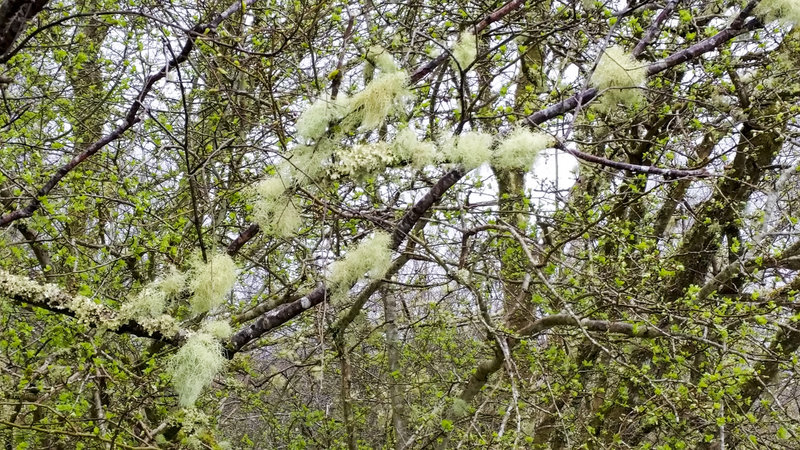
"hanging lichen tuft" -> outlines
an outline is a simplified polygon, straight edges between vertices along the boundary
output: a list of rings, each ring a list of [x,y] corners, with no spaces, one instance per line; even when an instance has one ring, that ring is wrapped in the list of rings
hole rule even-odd
[[[171,375],[171,379],[174,389],[178,395],[180,406],[187,407],[194,405],[203,388],[210,384],[223,367],[226,361],[222,353],[223,349],[218,340],[209,333],[201,332],[190,336],[185,343],[170,360],[167,367],[167,372]]]
[[[206,312],[222,304],[235,283],[237,275],[237,268],[231,257],[225,254],[215,254],[205,263],[199,258],[194,259],[190,273],[190,280],[189,285],[194,294],[189,300],[193,313],[198,314]]]

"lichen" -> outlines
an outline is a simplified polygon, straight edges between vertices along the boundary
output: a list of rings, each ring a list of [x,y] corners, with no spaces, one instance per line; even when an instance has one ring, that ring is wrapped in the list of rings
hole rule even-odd
[[[266,179],[256,185],[255,190],[256,199],[253,204],[253,214],[256,222],[266,234],[284,237],[292,235],[300,227],[301,218],[290,197],[286,182],[282,177],[274,176]]]
[[[105,330],[115,330],[132,320],[150,334],[158,333],[170,338],[179,332],[179,327],[174,318],[159,311],[163,308],[164,294],[153,286],[148,287],[121,307],[119,311],[115,311],[100,301],[79,295],[70,295],[54,284],[40,284],[32,280],[0,270],[0,296],[33,305],[67,311],[80,323]]]
[[[619,46],[614,46],[607,49],[602,55],[590,80],[591,85],[599,89],[609,89],[604,95],[597,107],[601,110],[608,111],[613,111],[618,104],[630,106],[641,102],[643,97],[639,88],[646,82],[646,67],[635,60],[631,54],[627,53]]]
[[[790,24],[796,25],[800,25],[800,1],[796,0],[763,0],[754,8],[754,13],[762,18],[766,22],[776,20]]]
[[[336,100],[332,100],[326,97],[318,99],[307,108],[301,115],[296,122],[295,127],[299,136],[310,140],[317,140],[323,137],[328,130],[330,124],[341,119],[346,112],[346,106],[348,102],[347,97],[343,94],[338,96]]]
[[[445,152],[447,159],[451,162],[460,164],[467,170],[471,170],[490,160],[492,152],[492,143],[493,139],[491,135],[479,132],[467,132],[449,140],[445,144]]]
[[[458,41],[452,51],[453,56],[457,63],[460,70],[466,70],[475,60],[477,56],[478,43],[476,35],[470,32],[466,31],[460,34],[460,36]]]
[[[169,270],[166,274],[156,281],[157,287],[166,294],[167,297],[178,295],[186,288],[186,275],[179,271],[173,266]]]
[[[209,311],[223,303],[226,295],[230,292],[236,280],[237,274],[237,268],[233,260],[227,254],[215,254],[210,256],[206,264],[199,258],[194,259],[190,272],[190,284],[193,294],[189,301],[193,312],[197,314]]]
[[[498,146],[492,157],[492,162],[494,166],[500,169],[518,169],[529,170],[535,159],[542,150],[552,145],[554,140],[549,136],[541,133],[534,133],[525,128],[518,128],[506,137]]]
[[[393,144],[394,154],[400,159],[406,161],[410,161],[413,167],[420,169],[435,162],[437,155],[437,150],[435,144],[428,142],[420,142],[412,127],[407,127],[398,132]]]
[[[353,96],[348,104],[349,115],[342,122],[345,128],[354,128],[360,124],[359,130],[374,130],[383,124],[388,116],[401,110],[406,100],[411,96],[407,87],[409,78],[405,71],[396,71],[398,72],[382,73],[377,76],[361,91]]]
[[[358,279],[366,274],[373,279],[378,279],[383,277],[391,266],[391,251],[390,247],[392,240],[389,234],[376,231],[375,235],[360,242],[356,248],[348,252],[344,259],[334,262],[331,266],[331,273],[328,279],[333,285],[349,289]]]
[[[170,360],[167,366],[167,371],[171,376],[171,380],[174,389],[178,395],[180,406],[187,407],[194,405],[203,388],[209,385],[224,366],[225,359],[222,353],[223,349],[219,341],[209,333],[200,332],[192,334]]]
[[[399,68],[391,54],[384,48],[378,45],[374,45],[369,48],[366,56],[382,73],[388,73],[397,72]]]
[[[123,317],[131,319],[142,318],[154,318],[160,316],[166,307],[167,303],[167,297],[166,292],[153,285],[148,285],[122,305],[120,312]]]
[[[342,172],[354,177],[377,172],[382,170],[394,161],[394,156],[389,145],[383,142],[355,145],[338,153],[339,159],[339,167]]]
[[[219,320],[215,320],[204,323],[200,329],[218,339],[225,339],[229,337],[233,334],[233,330],[231,326],[227,321]]]
[[[294,148],[291,153],[291,158],[288,164],[290,168],[289,172],[291,180],[314,180],[326,171],[326,168],[329,164],[331,156],[337,149],[333,142],[328,139],[319,140],[314,146],[302,145]]]
[[[628,53],[621,47],[614,46],[607,49],[602,55],[592,76],[590,81],[593,86],[599,89],[603,89],[615,87],[639,87],[646,81],[646,70],[645,66],[639,63],[632,55]]]

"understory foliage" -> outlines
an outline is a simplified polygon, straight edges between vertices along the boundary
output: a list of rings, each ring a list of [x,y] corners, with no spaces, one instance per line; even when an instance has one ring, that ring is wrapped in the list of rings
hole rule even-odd
[[[23,3],[7,0],[0,10],[0,162],[0,437],[5,448],[240,449],[305,448],[629,448],[652,449],[796,448],[800,435],[800,313],[796,298],[800,288],[800,3],[793,0],[576,1],[441,2],[331,1],[129,2],[98,1]]]

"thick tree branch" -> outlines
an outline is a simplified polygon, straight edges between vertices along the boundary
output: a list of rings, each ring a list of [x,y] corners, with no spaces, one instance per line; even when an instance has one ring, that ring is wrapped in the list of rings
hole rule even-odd
[[[118,312],[89,298],[64,292],[60,287],[52,284],[40,284],[25,277],[19,276],[0,270],[0,298],[6,298],[16,303],[28,305],[71,317],[88,326],[106,329],[119,334],[128,334],[155,339],[169,343],[178,343],[182,334],[173,322],[164,322],[159,319],[143,320],[138,321],[122,317]]]

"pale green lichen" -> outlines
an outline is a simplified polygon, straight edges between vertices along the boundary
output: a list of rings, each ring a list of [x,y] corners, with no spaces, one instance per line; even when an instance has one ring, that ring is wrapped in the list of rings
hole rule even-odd
[[[291,180],[314,180],[319,176],[325,172],[326,168],[329,164],[332,156],[337,149],[334,143],[328,139],[322,139],[312,146],[302,145],[294,148],[291,154],[291,158],[288,164],[290,168],[289,172]]]
[[[602,55],[590,80],[590,84],[599,89],[611,89],[605,93],[599,106],[601,110],[612,111],[617,104],[632,105],[642,102],[643,96],[639,89],[645,82],[647,74],[645,66],[636,61],[634,57],[619,46],[614,46],[607,49]]]
[[[378,45],[374,45],[369,48],[366,57],[370,61],[382,72],[385,73],[397,72],[399,68],[391,54],[384,48]]]
[[[360,242],[356,248],[348,252],[344,259],[334,262],[331,266],[330,282],[334,285],[349,289],[358,279],[366,274],[373,279],[378,279],[383,277],[391,266],[391,251],[390,247],[392,239],[388,233],[378,232],[373,236]]]
[[[233,334],[233,330],[231,326],[227,321],[219,320],[215,320],[204,323],[201,328],[202,331],[211,335],[218,339],[224,339],[228,338]]]
[[[754,13],[762,18],[766,22],[776,20],[795,25],[800,25],[800,1],[796,0],[763,0],[754,8]]]
[[[394,153],[399,159],[410,162],[413,167],[420,169],[435,162],[437,155],[437,150],[435,144],[428,142],[420,142],[414,130],[410,127],[406,127],[398,133],[393,144]]]
[[[122,305],[120,312],[122,316],[131,319],[143,317],[150,318],[154,318],[160,316],[164,311],[167,305],[167,294],[156,286],[152,285],[148,285]]]
[[[176,296],[186,289],[186,275],[179,271],[173,266],[166,274],[156,281],[157,287],[166,294],[167,297]]]
[[[609,48],[603,53],[591,78],[591,85],[599,89],[604,89],[614,87],[639,87],[646,81],[646,67],[638,62],[632,55],[628,53],[621,47],[614,46]]]
[[[359,125],[361,130],[374,130],[383,124],[388,116],[402,110],[406,100],[411,96],[407,87],[409,79],[407,73],[402,71],[388,73],[381,73],[376,77],[360,92],[353,96],[348,104],[349,115],[342,121],[344,127],[349,129]]]
[[[193,406],[204,387],[208,386],[224,366],[226,360],[222,353],[223,349],[219,341],[209,333],[200,332],[190,335],[186,342],[175,354],[170,360],[167,367],[167,371],[171,376],[171,380],[174,389],[178,395],[180,405],[186,407]]]
[[[132,320],[150,334],[159,333],[166,337],[173,337],[180,331],[176,320],[169,315],[159,313],[163,307],[163,294],[151,287],[146,294],[140,294],[138,300],[124,304],[118,312],[99,301],[79,295],[72,295],[62,291],[60,287],[52,284],[40,284],[32,280],[0,270],[0,296],[37,306],[66,311],[82,324],[106,330],[115,330]]]
[[[525,128],[518,128],[506,137],[498,146],[492,158],[492,164],[499,169],[518,169],[529,170],[540,151],[553,145],[554,141],[550,136],[540,133],[534,133]]]
[[[467,170],[471,170],[490,160],[492,153],[492,143],[493,139],[491,135],[479,132],[466,132],[447,141],[444,146],[447,159],[451,162],[460,164]]]
[[[320,98],[309,106],[301,115],[296,122],[295,127],[299,136],[311,140],[317,140],[324,136],[328,129],[330,124],[341,119],[347,111],[348,98],[343,94],[338,96],[336,100],[332,100],[328,98]]]
[[[253,204],[253,213],[255,221],[265,233],[281,237],[291,236],[300,226],[302,221],[298,211],[292,203],[286,183],[282,177],[274,176],[266,179],[257,184],[255,188],[255,194],[256,198]]]
[[[339,158],[339,167],[342,172],[354,177],[379,172],[394,161],[394,157],[390,146],[382,141],[376,143],[355,145],[345,150],[340,151],[337,155]]]
[[[193,261],[189,285],[193,293],[189,301],[193,312],[199,314],[210,310],[222,304],[235,283],[237,275],[237,268],[231,257],[225,254],[215,254],[210,256],[206,264],[199,257]]]
[[[452,54],[457,63],[460,70],[466,70],[475,60],[477,56],[478,44],[476,35],[465,30],[460,36],[458,41],[454,47],[453,46]]]

